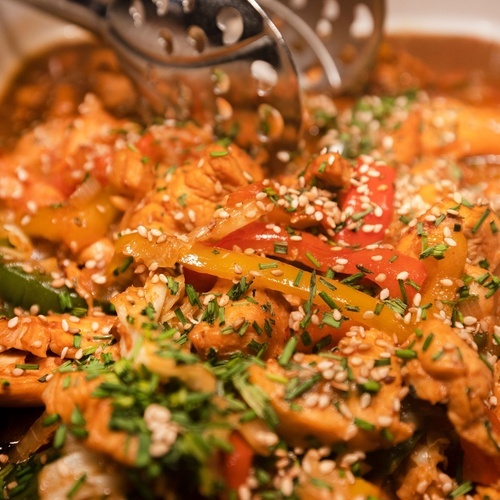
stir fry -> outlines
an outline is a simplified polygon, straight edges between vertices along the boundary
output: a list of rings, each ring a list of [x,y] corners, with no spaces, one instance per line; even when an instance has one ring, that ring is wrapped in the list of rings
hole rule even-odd
[[[158,119],[147,125],[116,111],[117,102],[138,102],[132,86],[123,83],[120,98],[108,90],[118,77],[104,78],[102,65],[94,64],[94,87],[81,98],[66,81],[43,86],[39,121],[28,128],[16,125],[0,156],[0,403],[3,411],[32,416],[21,437],[2,447],[0,461],[1,498],[72,498],[375,499],[500,498],[500,301],[500,231],[499,207],[500,107],[457,90],[456,80],[434,78],[423,62],[385,45],[366,94],[355,97],[306,96],[306,140],[281,171],[270,171],[265,155],[252,155],[204,124]],[[18,115],[31,117],[25,83],[14,87]],[[103,48],[91,47],[84,52],[86,61],[103,61]]]

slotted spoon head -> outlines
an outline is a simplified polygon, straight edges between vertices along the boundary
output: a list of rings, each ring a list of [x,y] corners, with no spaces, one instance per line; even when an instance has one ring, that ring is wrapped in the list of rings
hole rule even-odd
[[[262,144],[271,149],[293,149],[298,141],[301,123],[301,100],[297,74],[287,46],[278,30],[257,3],[252,0],[169,0],[136,0],[132,2],[115,0],[107,8],[107,37],[130,72],[135,73],[135,80],[143,83],[143,88],[163,107],[168,115],[181,119],[194,118],[201,123],[214,123],[219,132],[237,137],[240,144],[247,147]]]
[[[301,135],[302,110],[301,89],[340,92],[359,81],[378,44],[384,13],[382,0],[193,0],[23,0],[28,3],[85,26],[101,34],[117,52],[124,68],[162,112],[177,119],[193,118],[201,123],[213,123],[217,131],[237,138],[238,144],[248,147],[264,147],[274,155],[278,152],[295,150]],[[364,17],[369,27],[360,31]]]
[[[260,4],[279,29],[290,50],[299,75],[300,88],[311,91],[341,93],[346,91],[357,90],[366,79],[375,58],[376,52],[382,36],[385,14],[385,2],[381,0],[259,0]]]

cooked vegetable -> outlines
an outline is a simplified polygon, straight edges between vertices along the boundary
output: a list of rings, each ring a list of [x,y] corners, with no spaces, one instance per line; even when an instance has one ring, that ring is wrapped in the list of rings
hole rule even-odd
[[[69,312],[78,315],[84,315],[88,308],[86,301],[79,296],[76,292],[65,285],[53,287],[53,277],[35,270],[26,271],[19,265],[7,263],[0,263],[0,297],[14,307],[21,307],[29,311],[33,306],[41,314]]]

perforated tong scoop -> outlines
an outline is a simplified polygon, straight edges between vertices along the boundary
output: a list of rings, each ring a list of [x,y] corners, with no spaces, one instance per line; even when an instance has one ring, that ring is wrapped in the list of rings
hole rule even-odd
[[[23,0],[27,3],[95,32],[114,48],[125,72],[129,74],[158,109],[170,117],[182,120],[191,117],[203,123],[212,123],[220,132],[236,135],[239,143],[249,147],[263,145],[274,152],[295,150],[301,134],[302,112],[302,89],[339,93],[355,86],[364,79],[380,40],[385,11],[384,0],[231,0]]]

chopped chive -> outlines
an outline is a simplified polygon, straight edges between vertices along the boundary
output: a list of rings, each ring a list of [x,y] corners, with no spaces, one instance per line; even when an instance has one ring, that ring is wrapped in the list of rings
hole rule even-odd
[[[284,376],[278,374],[267,372],[266,373],[266,378],[271,381],[281,384],[285,385],[287,384],[289,380]]]
[[[226,156],[230,153],[227,150],[225,151],[211,151],[210,154],[211,157],[221,157]]]
[[[322,265],[314,256],[311,252],[306,252],[306,256],[310,261],[316,268],[321,268],[321,264]]]
[[[285,399],[288,401],[292,400],[300,396],[306,392],[310,389],[321,379],[321,375],[316,374],[309,379],[301,382],[297,377],[290,380],[287,386],[285,393]]]
[[[441,214],[439,217],[438,216],[434,222],[434,224],[436,227],[438,226],[445,220],[446,216],[446,214]]]
[[[472,490],[473,488],[472,484],[470,481],[466,481],[457,487],[456,489],[449,493],[449,497],[455,499],[453,498],[458,498],[466,494]]]
[[[403,359],[408,360],[417,358],[417,352],[411,349],[396,349],[395,351],[395,355],[401,359]]]
[[[353,221],[357,221],[362,219],[367,215],[373,212],[374,211],[374,207],[371,206],[366,209],[366,210],[362,212],[358,212],[352,215],[351,218]]]
[[[307,347],[308,346],[312,345],[312,339],[310,335],[307,331],[303,331],[300,336],[303,344]],[[499,344],[500,346],[500,343]]]
[[[61,424],[56,430],[54,435],[53,444],[54,448],[57,449],[61,449],[64,444],[66,439],[67,433],[67,427],[63,424]]]
[[[318,294],[327,305],[332,309],[339,309],[339,308],[335,302],[326,291],[322,291],[318,293]]]
[[[274,243],[274,253],[282,255],[284,255],[288,254],[288,244],[285,242],[279,242]]]
[[[359,428],[366,431],[371,432],[375,430],[375,426],[374,424],[361,419],[360,419],[356,417],[354,419],[354,424]]]
[[[15,364],[15,368],[18,368],[24,370],[37,370],[39,369],[39,365],[37,364],[23,364],[19,363],[21,364]]]
[[[494,370],[494,368],[485,355],[481,353],[480,355],[479,353],[479,357],[488,368],[489,370],[493,372]]]
[[[333,284],[327,280],[322,277],[319,277],[319,282],[323,285],[328,288],[332,291],[336,291],[337,289],[337,287]],[[332,277],[333,279],[333,276]]]
[[[342,319],[340,320],[336,320],[331,312],[327,312],[323,314],[322,319],[322,324],[327,324],[325,325],[331,326],[335,328],[339,328],[342,323]]]
[[[188,283],[185,287],[185,291],[189,301],[192,306],[195,306],[202,307],[202,305],[198,294],[195,289],[193,285]]]
[[[491,441],[495,448],[497,452],[500,452],[500,446],[493,436],[492,426],[491,421],[487,419],[484,423],[488,437]]]
[[[60,421],[60,415],[56,413],[49,415],[43,419],[42,424],[44,427],[48,427],[51,426]]]
[[[303,271],[301,270],[299,270],[296,277],[295,278],[293,284],[293,286],[297,287],[299,286],[303,276]]]
[[[480,228],[483,223],[489,215],[491,211],[488,207],[482,214],[481,216],[475,225],[472,230],[472,233],[475,234]]]
[[[383,366],[387,366],[391,364],[390,358],[379,358],[381,359],[376,359],[374,362],[374,367]]]
[[[84,472],[74,483],[71,488],[70,488],[66,494],[66,498],[71,499],[76,495],[78,491],[85,482],[88,475]]]
[[[81,346],[82,339],[82,335],[80,334],[75,334],[73,337],[73,346],[75,349],[79,349]]]
[[[320,352],[323,349],[328,346],[332,343],[332,336],[329,334],[320,339],[313,347],[313,352],[316,353]]]
[[[333,491],[333,487],[326,481],[320,478],[313,477],[309,477],[309,482],[314,486],[318,488],[327,490],[327,491],[331,492]]]
[[[278,263],[277,262],[274,262],[270,263],[260,263],[258,264],[258,268],[261,270],[269,269],[273,269],[278,267]]]
[[[186,319],[182,310],[179,307],[174,310],[175,315],[180,322],[184,325],[187,323],[187,319]]]
[[[378,316],[379,315],[380,315],[384,306],[384,304],[379,302],[380,303],[377,303],[374,310],[374,314]]]
[[[278,363],[282,366],[287,366],[295,352],[299,339],[297,336],[291,336],[284,348],[282,353],[278,359]]]
[[[431,332],[427,337],[424,342],[422,349],[424,352],[427,351],[431,344],[434,338],[434,334]]]
[[[435,353],[432,357],[431,359],[434,361],[436,361],[440,359],[444,354],[444,350],[442,349],[441,349]]]
[[[361,384],[359,384],[360,389],[365,392],[375,393],[379,392],[382,386],[380,383],[374,380],[369,380]]]

